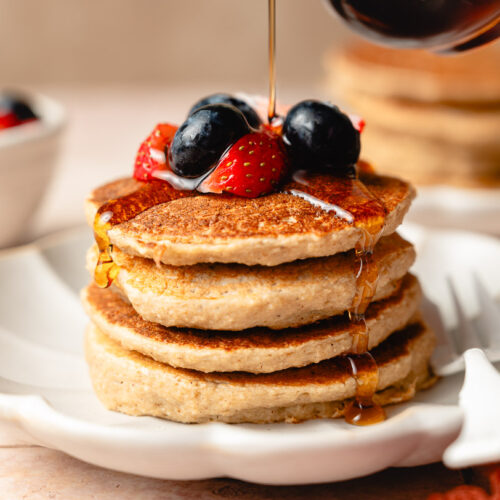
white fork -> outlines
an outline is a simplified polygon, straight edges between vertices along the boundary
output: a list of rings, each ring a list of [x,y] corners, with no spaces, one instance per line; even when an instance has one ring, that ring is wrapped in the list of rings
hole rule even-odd
[[[436,372],[441,375],[449,375],[465,368],[465,380],[459,396],[459,404],[464,413],[464,423],[460,434],[456,441],[450,445],[444,454],[443,461],[448,467],[459,468],[493,462],[500,460],[500,375],[491,362],[500,361],[500,307],[489,294],[477,275],[474,276],[475,289],[480,307],[479,316],[475,321],[467,318],[452,281],[448,282],[458,320],[458,327],[449,335],[436,318],[431,313],[430,322],[438,336],[438,345],[435,358]]]
[[[448,285],[453,302],[458,322],[457,327],[451,331],[444,327],[439,309],[436,305],[424,297],[423,304],[426,319],[434,330],[438,339],[437,345],[433,358],[433,362],[436,373],[442,377],[463,371],[465,366],[463,354],[468,350],[474,348],[482,349],[491,362],[500,361],[500,307],[490,295],[478,277],[474,273],[474,285],[480,308],[479,315],[473,320],[468,318],[460,301],[452,281],[448,278]]]

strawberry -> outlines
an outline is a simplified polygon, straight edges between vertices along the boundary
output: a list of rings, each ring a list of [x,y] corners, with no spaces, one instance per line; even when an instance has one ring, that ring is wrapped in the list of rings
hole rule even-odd
[[[169,170],[167,150],[174,137],[177,127],[166,123],[161,123],[156,126],[152,132],[141,145],[136,156],[134,171],[134,178],[143,181],[149,181],[155,179],[154,173],[159,170]]]
[[[357,115],[348,115],[355,129],[360,133],[362,133],[366,125],[366,124],[365,120],[361,117]]]
[[[8,112],[4,114],[0,114],[0,130],[16,126],[21,124],[22,123],[13,112]]]
[[[286,170],[286,158],[280,136],[268,130],[253,132],[242,137],[222,156],[213,172],[206,178],[198,188],[199,191],[216,193],[227,192],[243,197],[252,198],[271,192],[282,179]]]

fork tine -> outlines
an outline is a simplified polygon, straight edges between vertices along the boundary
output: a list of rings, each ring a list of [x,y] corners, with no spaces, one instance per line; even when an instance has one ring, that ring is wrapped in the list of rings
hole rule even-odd
[[[500,323],[500,308],[491,296],[475,271],[473,275],[476,292],[479,302],[480,310],[477,322],[480,330],[483,334],[483,339],[486,345],[491,348],[500,349],[500,331],[499,327]]]
[[[439,308],[424,294],[422,298],[421,309],[425,320],[436,334],[437,342],[432,357],[432,364],[435,371],[440,375],[447,375],[450,369],[454,370],[457,366],[457,360],[459,360],[459,354],[455,339],[451,334],[449,330],[444,327]]]
[[[454,337],[450,334],[449,329],[445,328],[438,306],[425,295],[424,293],[421,300],[421,308],[425,320],[436,334],[438,346],[446,346],[452,356],[457,357],[460,353]]]
[[[460,302],[451,278],[447,276],[447,282],[452,298],[458,321],[457,327],[454,331],[459,348],[463,352],[468,349],[476,347],[482,348],[481,340],[477,334],[471,323],[466,316],[463,308]]]

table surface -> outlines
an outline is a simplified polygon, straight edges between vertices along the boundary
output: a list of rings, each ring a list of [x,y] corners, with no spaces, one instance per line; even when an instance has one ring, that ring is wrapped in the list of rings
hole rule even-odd
[[[244,500],[320,498],[326,500],[371,500],[375,499],[394,500],[425,500],[430,493],[446,491],[454,487],[468,483],[481,484],[485,481],[477,471],[455,471],[447,469],[441,464],[405,469],[390,469],[368,477],[339,483],[303,486],[268,486],[256,485],[230,479],[216,479],[196,481],[170,481],[146,478],[102,469],[79,461],[60,452],[36,446],[27,446],[0,442],[0,499],[7,500],[28,499],[32,500],[47,499],[97,499],[101,500],[116,499],[124,500],[157,499],[182,500],[231,498]]]
[[[475,471],[452,471],[439,464],[409,469],[391,469],[369,477],[335,484],[292,487],[275,487],[254,485],[228,479],[183,482],[159,480],[134,476],[102,469],[84,463],[56,451],[34,446],[26,446],[7,428],[0,426],[0,499],[115,499],[198,499],[237,498],[245,499],[304,498],[343,499],[425,499],[431,492],[444,491],[467,482],[481,482],[481,475]],[[68,126],[58,171],[29,234],[30,239],[84,222],[82,206],[85,195],[95,186],[107,180],[130,174],[137,145],[157,122],[164,121],[180,122],[189,106],[200,96],[220,90],[235,90],[214,84],[202,89],[195,85],[181,88],[149,87],[134,88],[120,87],[81,88],[69,87],[48,87],[41,90],[59,100],[67,107],[70,120]],[[291,101],[307,97],[317,97],[320,92],[316,89],[306,94],[299,89],[289,89],[284,98]]]

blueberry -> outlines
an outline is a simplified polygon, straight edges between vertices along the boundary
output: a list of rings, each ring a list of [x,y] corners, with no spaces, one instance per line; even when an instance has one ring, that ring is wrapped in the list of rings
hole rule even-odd
[[[19,120],[23,121],[25,120],[36,119],[37,117],[36,115],[28,104],[22,101],[16,101],[13,107],[13,111]]]
[[[330,104],[313,100],[306,100],[297,104],[288,111],[283,127],[283,136],[286,147],[292,161],[303,168],[315,168],[331,170],[336,173],[344,173],[357,162],[360,152],[360,134],[354,127],[348,116],[340,111],[339,108]]]
[[[235,107],[243,113],[249,125],[253,128],[257,129],[261,124],[261,120],[255,110],[246,102],[240,99],[234,97],[228,94],[218,93],[206,97],[200,100],[193,105],[189,112],[189,115],[201,107],[211,104],[227,104]]]
[[[0,98],[0,110],[6,112],[10,112],[14,113],[17,118],[21,121],[38,118],[31,108],[26,102],[19,98],[14,96],[6,95]]]
[[[176,132],[170,150],[170,162],[173,172],[184,177],[192,178],[200,176],[207,172],[219,159],[226,149],[244,135],[251,131],[244,116],[237,108],[224,104],[212,104],[200,108],[191,114]]]

